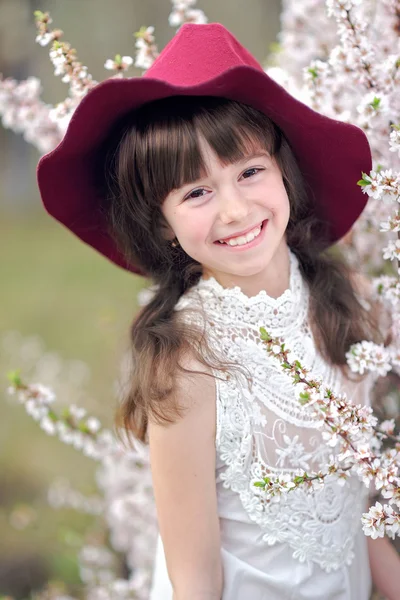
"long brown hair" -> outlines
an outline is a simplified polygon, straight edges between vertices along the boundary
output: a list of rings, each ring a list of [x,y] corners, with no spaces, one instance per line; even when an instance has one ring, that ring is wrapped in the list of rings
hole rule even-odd
[[[314,213],[315,202],[284,134],[267,116],[248,105],[222,98],[194,97],[172,97],[147,104],[124,118],[115,128],[101,152],[99,168],[103,210],[107,218],[110,233],[128,261],[132,261],[146,273],[156,287],[154,296],[135,318],[130,330],[132,367],[116,421],[142,442],[147,442],[147,426],[149,417],[165,424],[176,421],[182,414],[178,399],[174,395],[177,370],[187,371],[180,363],[184,352],[190,350],[205,367],[225,371],[233,365],[218,361],[201,332],[178,317],[174,308],[181,295],[197,282],[202,272],[202,267],[179,247],[174,248],[165,237],[165,221],[161,212],[162,203],[170,192],[205,175],[206,171],[199,143],[200,136],[210,145],[223,164],[243,158],[254,146],[265,148],[277,161],[290,202],[290,217],[286,232],[287,244],[298,258],[301,272],[310,289],[310,320],[317,348],[327,360],[343,369],[346,364],[345,355],[351,344],[367,339],[382,342],[375,318],[360,302],[351,281],[352,272],[337,247],[325,251],[324,222]]]

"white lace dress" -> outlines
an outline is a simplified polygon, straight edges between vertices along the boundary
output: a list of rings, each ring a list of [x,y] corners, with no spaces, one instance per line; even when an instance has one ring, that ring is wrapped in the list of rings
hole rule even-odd
[[[253,385],[251,393],[242,376],[232,376],[216,381],[216,484],[221,535],[221,553],[224,571],[223,600],[368,600],[371,592],[371,580],[366,540],[361,528],[360,517],[365,508],[367,491],[354,475],[343,487],[331,480],[320,490],[312,493],[299,488],[273,503],[264,503],[251,483],[265,475],[266,471],[293,473],[296,469],[317,470],[323,467],[332,451],[323,442],[315,421],[294,397],[293,386],[288,376],[281,374],[266,353],[259,337],[259,327],[264,326],[273,336],[283,336],[287,345],[303,364],[335,391],[345,391],[352,402],[368,403],[374,375],[369,375],[360,383],[351,382],[323,360],[316,350],[307,320],[308,306],[308,289],[300,273],[296,256],[290,251],[290,287],[277,299],[271,298],[263,291],[249,298],[237,288],[223,288],[215,279],[201,280],[177,303],[176,310],[202,306],[208,338],[213,347],[227,358],[246,365],[252,375]],[[172,600],[172,590],[168,576],[162,542],[159,535],[150,600]]]

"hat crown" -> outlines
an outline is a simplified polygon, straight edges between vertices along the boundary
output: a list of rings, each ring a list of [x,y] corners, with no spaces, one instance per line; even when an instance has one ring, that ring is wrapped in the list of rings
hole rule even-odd
[[[166,46],[152,65],[143,76],[164,81],[182,87],[197,85],[214,78],[231,68],[245,65],[263,71],[262,67],[255,59],[224,26],[218,23],[206,24],[195,24],[187,23],[182,26],[178,32]]]

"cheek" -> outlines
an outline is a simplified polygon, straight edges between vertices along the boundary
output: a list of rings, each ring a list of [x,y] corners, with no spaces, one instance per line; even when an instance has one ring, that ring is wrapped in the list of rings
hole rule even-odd
[[[211,226],[210,220],[207,217],[206,211],[202,211],[201,208],[199,210],[189,214],[183,215],[180,221],[180,225],[181,237],[189,243],[203,242],[209,234]]]
[[[265,200],[265,205],[277,219],[285,219],[288,217],[290,209],[289,201],[285,187],[280,177],[271,182],[271,180],[266,187],[265,185],[261,195]]]

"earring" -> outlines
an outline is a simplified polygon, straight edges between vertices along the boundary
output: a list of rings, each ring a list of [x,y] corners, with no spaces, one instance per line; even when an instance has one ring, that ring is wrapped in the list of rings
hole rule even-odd
[[[176,237],[171,243],[171,246],[175,248],[178,246],[179,246],[179,243]]]

